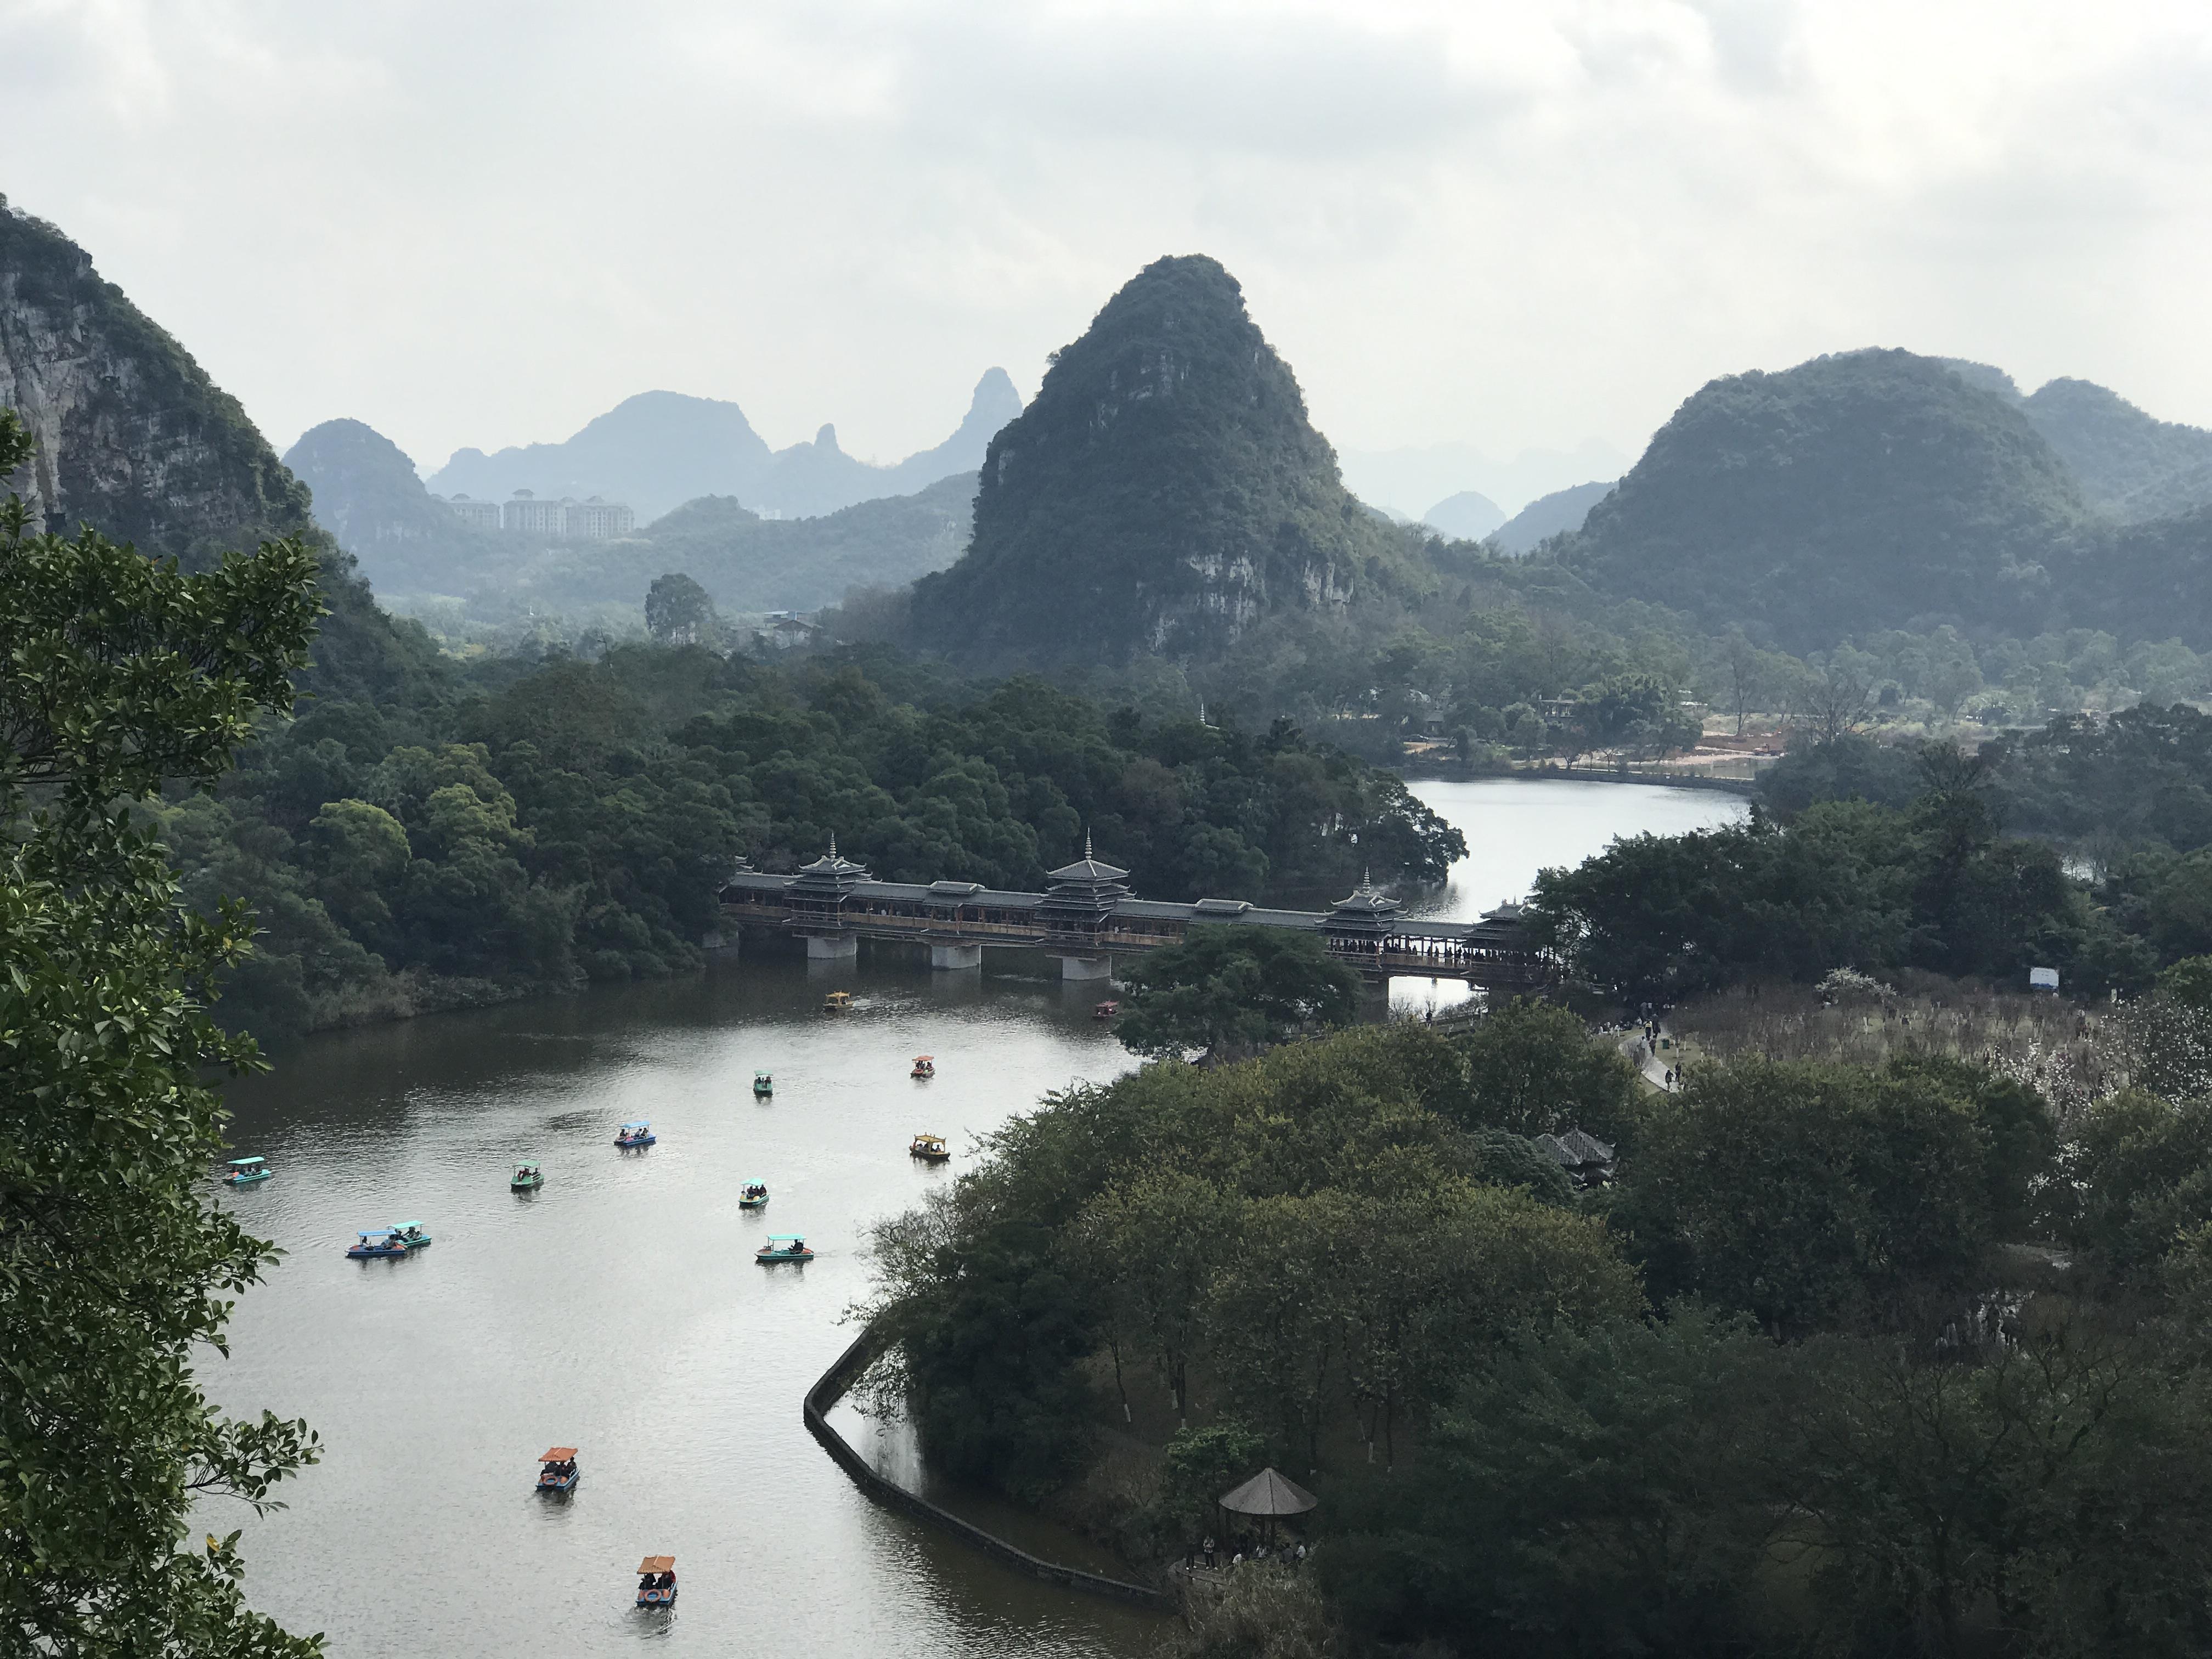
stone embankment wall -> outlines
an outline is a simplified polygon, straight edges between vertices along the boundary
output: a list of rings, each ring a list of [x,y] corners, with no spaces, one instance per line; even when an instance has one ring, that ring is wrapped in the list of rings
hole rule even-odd
[[[922,1498],[880,1474],[830,1425],[826,1415],[882,1350],[879,1338],[872,1328],[866,1330],[821,1376],[805,1397],[803,1413],[806,1427],[869,1498],[952,1535],[1019,1572],[1073,1589],[1106,1596],[1167,1612],[1178,1611],[1179,1601],[1173,1594],[1043,1560]]]

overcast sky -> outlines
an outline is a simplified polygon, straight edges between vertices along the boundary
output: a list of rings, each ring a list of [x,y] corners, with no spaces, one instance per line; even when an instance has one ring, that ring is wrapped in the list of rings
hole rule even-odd
[[[280,447],[320,419],[356,416],[433,467],[454,449],[562,437],[628,394],[656,386],[735,399],[777,446],[835,420],[848,452],[888,461],[946,434],[982,368],[1003,364],[1025,394],[1116,285],[1162,252],[1211,252],[1242,279],[1255,319],[1297,369],[1318,424],[1343,450],[1464,442],[1495,456],[1601,441],[1630,454],[1705,379],[1874,343],[1997,362],[2028,386],[2062,374],[2101,380],[2160,416],[2211,425],[2212,5],[2071,0],[1340,0],[1331,4],[941,0],[251,3],[245,0],[0,0],[0,192],[63,228],[236,395]]]

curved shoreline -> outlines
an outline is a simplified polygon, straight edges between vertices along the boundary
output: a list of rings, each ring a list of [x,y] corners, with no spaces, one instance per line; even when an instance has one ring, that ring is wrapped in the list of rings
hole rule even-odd
[[[829,1424],[826,1414],[882,1351],[882,1341],[872,1325],[865,1329],[811,1388],[803,1400],[803,1417],[807,1428],[869,1499],[942,1530],[1017,1571],[1064,1588],[1116,1599],[1170,1613],[1180,1610],[1176,1595],[1042,1559],[929,1502],[878,1473]]]

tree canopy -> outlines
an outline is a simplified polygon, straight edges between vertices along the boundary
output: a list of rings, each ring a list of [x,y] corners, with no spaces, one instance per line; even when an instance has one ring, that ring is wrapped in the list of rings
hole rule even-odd
[[[1182,941],[1132,959],[1120,971],[1128,989],[1115,1025],[1118,1036],[1133,1053],[1170,1058],[1198,1049],[1214,1060],[1238,1058],[1303,1033],[1349,1023],[1356,1011],[1361,985],[1356,970],[1329,957],[1321,939],[1310,933],[1250,926],[1194,926]]]
[[[235,1534],[180,1549],[197,1503],[220,1493],[264,1504],[275,1484],[316,1455],[305,1426],[274,1418],[229,1420],[211,1409],[191,1373],[194,1354],[220,1344],[231,1294],[257,1280],[271,1252],[202,1196],[225,1115],[207,1077],[257,1065],[254,1043],[217,1030],[206,1012],[214,979],[251,952],[252,920],[235,902],[200,915],[186,906],[161,843],[131,813],[163,781],[207,786],[260,717],[286,710],[318,612],[313,553],[283,540],[191,576],[85,529],[72,538],[29,533],[25,506],[14,495],[0,511],[0,1626],[28,1651],[293,1655],[315,1650],[245,1608]],[[21,464],[31,445],[15,415],[0,411],[0,476]]]

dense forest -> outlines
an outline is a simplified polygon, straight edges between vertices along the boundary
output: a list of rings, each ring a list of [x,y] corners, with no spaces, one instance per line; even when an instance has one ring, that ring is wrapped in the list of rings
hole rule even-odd
[[[1562,1010],[1510,1004],[1460,1040],[1410,1025],[1353,1030],[1212,1071],[1168,1064],[1054,1096],[994,1137],[982,1168],[878,1232],[878,1316],[903,1346],[880,1387],[910,1400],[933,1455],[964,1477],[1084,1514],[1139,1555],[1180,1554],[1219,1520],[1210,1504],[1231,1475],[1271,1460],[1315,1487],[1319,1601],[1294,1577],[1253,1567],[1216,1621],[1261,1621],[1276,1646],[1201,1623],[1186,1652],[1348,1653],[1377,1641],[1514,1655],[2195,1653],[2212,1635],[2200,1590],[2212,1462],[2204,1442],[2212,1142],[2197,1109],[2124,1093],[2057,1127],[2033,1091],[1961,1062],[1922,1054],[1871,1067],[1749,1060],[1702,1067],[1680,1093],[1654,1092]],[[1577,1190],[1527,1138],[1576,1126],[1603,1135],[1618,1158],[1611,1183]],[[1150,1477],[1111,1449],[1134,1434],[1162,1448]],[[2070,1270],[2019,1242],[2056,1237],[2075,1254]]]
[[[886,880],[961,878],[1033,890],[1091,835],[1149,896],[1186,898],[1346,890],[1365,868],[1421,880],[1437,878],[1464,844],[1397,780],[1279,723],[1263,733],[1109,708],[1033,680],[974,688],[878,653],[811,658],[786,669],[696,647],[625,646],[593,659],[493,658],[415,702],[322,698],[250,750],[215,793],[177,796],[159,814],[196,900],[240,896],[254,903],[264,937],[225,997],[225,1018],[276,1033],[603,979],[666,974],[699,963],[701,939],[717,927],[717,886],[736,858],[786,871],[821,853],[830,839]]]

